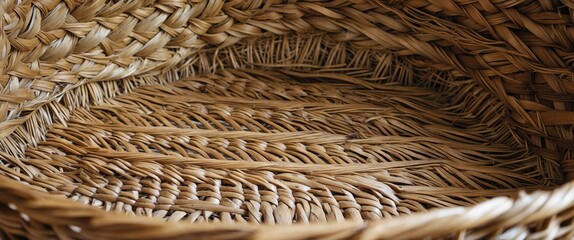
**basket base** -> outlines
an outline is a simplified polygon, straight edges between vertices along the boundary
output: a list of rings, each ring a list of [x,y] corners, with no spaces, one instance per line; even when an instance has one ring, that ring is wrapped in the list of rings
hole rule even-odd
[[[288,71],[272,72],[249,70],[233,70],[211,75],[189,78],[165,85],[151,85],[86,108],[77,109],[66,123],[52,125],[43,143],[26,148],[26,169],[37,174],[28,183],[49,192],[110,211],[115,210],[178,221],[203,222],[245,222],[268,223],[316,222],[352,220],[375,220],[426,210],[430,208],[475,204],[493,196],[508,195],[519,189],[541,189],[535,166],[523,165],[538,157],[524,149],[496,141],[496,131],[448,101],[444,94],[424,88],[375,83],[339,74],[306,74]]]

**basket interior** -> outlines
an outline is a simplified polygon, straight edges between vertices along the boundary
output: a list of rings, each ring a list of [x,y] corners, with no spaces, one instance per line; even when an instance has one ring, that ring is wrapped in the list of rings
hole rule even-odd
[[[66,92],[54,101],[23,115],[29,115],[26,136],[2,142],[5,174],[16,178],[33,189],[65,196],[70,199],[110,211],[119,211],[177,221],[200,222],[248,222],[261,223],[326,222],[349,220],[376,220],[443,207],[472,205],[494,196],[512,195],[519,190],[545,189],[562,183],[562,174],[556,162],[546,160],[548,154],[529,147],[523,132],[517,131],[505,105],[474,79],[440,65],[430,66],[416,57],[339,41],[326,34],[301,34],[285,36],[271,36],[245,40],[224,48],[197,52],[195,56],[166,71],[114,81],[89,82]]]

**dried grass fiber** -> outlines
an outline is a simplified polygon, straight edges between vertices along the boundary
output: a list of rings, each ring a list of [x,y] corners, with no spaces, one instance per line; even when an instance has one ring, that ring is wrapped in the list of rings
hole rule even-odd
[[[572,58],[574,35],[574,5],[569,1],[508,1],[408,0],[294,1],[148,0],[116,1],[0,0],[0,235],[7,239],[187,239],[192,237],[215,239],[416,239],[420,238],[455,239],[574,239],[574,186],[571,180],[574,143],[574,76]]]

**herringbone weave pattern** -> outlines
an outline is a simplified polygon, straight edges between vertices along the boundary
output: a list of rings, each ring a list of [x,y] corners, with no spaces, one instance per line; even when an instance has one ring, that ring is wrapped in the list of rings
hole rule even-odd
[[[0,0],[0,237],[11,239],[184,239],[193,237],[215,239],[410,239],[427,238],[574,239],[574,185],[569,180],[573,167],[574,131],[574,3],[563,1],[356,0],[244,1],[201,0],[121,1]]]

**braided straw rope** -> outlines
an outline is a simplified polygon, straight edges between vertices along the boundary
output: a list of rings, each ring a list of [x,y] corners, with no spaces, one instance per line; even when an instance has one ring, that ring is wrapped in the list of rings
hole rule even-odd
[[[108,1],[0,0],[0,192],[0,237],[8,239],[186,239],[191,237],[221,239],[345,239],[479,238],[528,239],[574,239],[574,186],[569,180],[574,158],[574,75],[572,68],[574,4],[569,1],[377,0],[326,1],[230,0]]]

